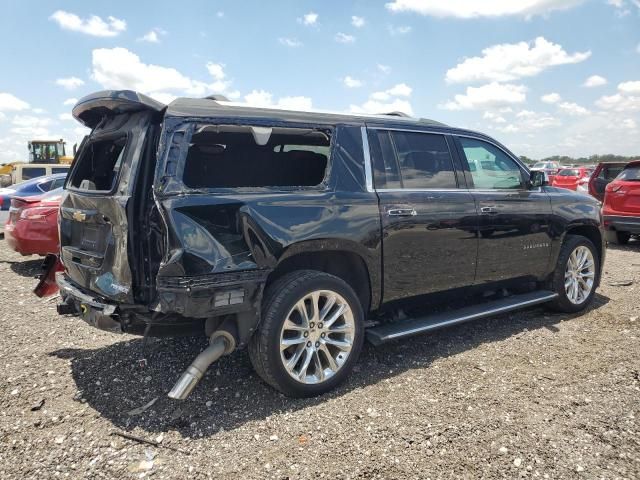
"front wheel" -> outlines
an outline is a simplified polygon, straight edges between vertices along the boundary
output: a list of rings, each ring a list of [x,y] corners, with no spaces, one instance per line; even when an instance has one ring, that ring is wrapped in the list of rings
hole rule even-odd
[[[283,276],[266,290],[262,320],[258,331],[253,336],[249,346],[249,355],[255,370],[267,383],[287,395],[294,397],[308,397],[322,394],[332,389],[346,379],[358,358],[364,338],[363,312],[358,297],[348,284],[335,276],[316,271],[297,271]]]
[[[592,301],[600,275],[598,254],[592,242],[585,237],[568,234],[561,249],[557,264],[550,283],[550,288],[559,295],[551,305],[556,310],[569,313],[579,312],[588,306]]]

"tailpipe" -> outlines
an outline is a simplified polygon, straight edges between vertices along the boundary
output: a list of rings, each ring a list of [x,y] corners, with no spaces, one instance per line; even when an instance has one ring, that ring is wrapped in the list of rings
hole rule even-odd
[[[182,374],[171,390],[168,394],[169,398],[177,400],[185,400],[190,394],[202,378],[210,365],[216,361],[222,356],[231,353],[235,348],[235,339],[233,335],[226,331],[218,331],[213,333],[210,339],[210,345],[197,356],[186,370]]]

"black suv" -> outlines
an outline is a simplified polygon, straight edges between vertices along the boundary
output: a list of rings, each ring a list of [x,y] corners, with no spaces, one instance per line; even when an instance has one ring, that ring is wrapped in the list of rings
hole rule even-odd
[[[599,203],[586,196],[548,186],[543,172],[531,173],[508,149],[486,135],[396,113],[370,116],[284,111],[233,105],[218,97],[174,100],[168,107],[133,91],[104,91],[82,98],[73,109],[74,117],[93,130],[79,149],[68,178],[60,213],[61,265],[53,262],[38,291],[51,287],[53,272],[63,300],[58,313],[77,315],[98,328],[148,335],[196,334],[210,337],[210,346],[197,356],[169,393],[171,398],[185,399],[214,360],[245,345],[256,371],[266,382],[290,396],[309,396],[324,393],[344,380],[357,361],[365,336],[375,345],[449,325],[543,303],[563,312],[579,312],[590,304],[599,281],[605,253]]]

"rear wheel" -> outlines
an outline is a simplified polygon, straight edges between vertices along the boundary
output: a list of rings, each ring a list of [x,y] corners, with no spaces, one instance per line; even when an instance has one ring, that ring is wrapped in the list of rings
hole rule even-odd
[[[363,314],[359,300],[352,288],[342,280],[332,275],[315,271],[298,271],[286,275],[269,287],[265,297],[261,326],[250,342],[249,351],[251,361],[257,373],[270,385],[289,396],[306,397],[322,394],[334,388],[348,376],[359,356],[364,337]]]
[[[591,303],[600,274],[599,267],[599,259],[594,245],[590,240],[582,236],[568,235],[562,247],[550,284],[551,289],[559,295],[550,306],[559,311],[570,313],[581,311]]]

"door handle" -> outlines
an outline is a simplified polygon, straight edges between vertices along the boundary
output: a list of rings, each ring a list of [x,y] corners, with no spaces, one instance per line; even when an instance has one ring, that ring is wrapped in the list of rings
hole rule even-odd
[[[482,214],[497,214],[498,212],[498,208],[495,206],[485,206],[480,209]]]
[[[411,208],[400,208],[396,209],[390,209],[387,211],[387,215],[392,216],[415,216],[417,215],[417,211],[415,209]]]

